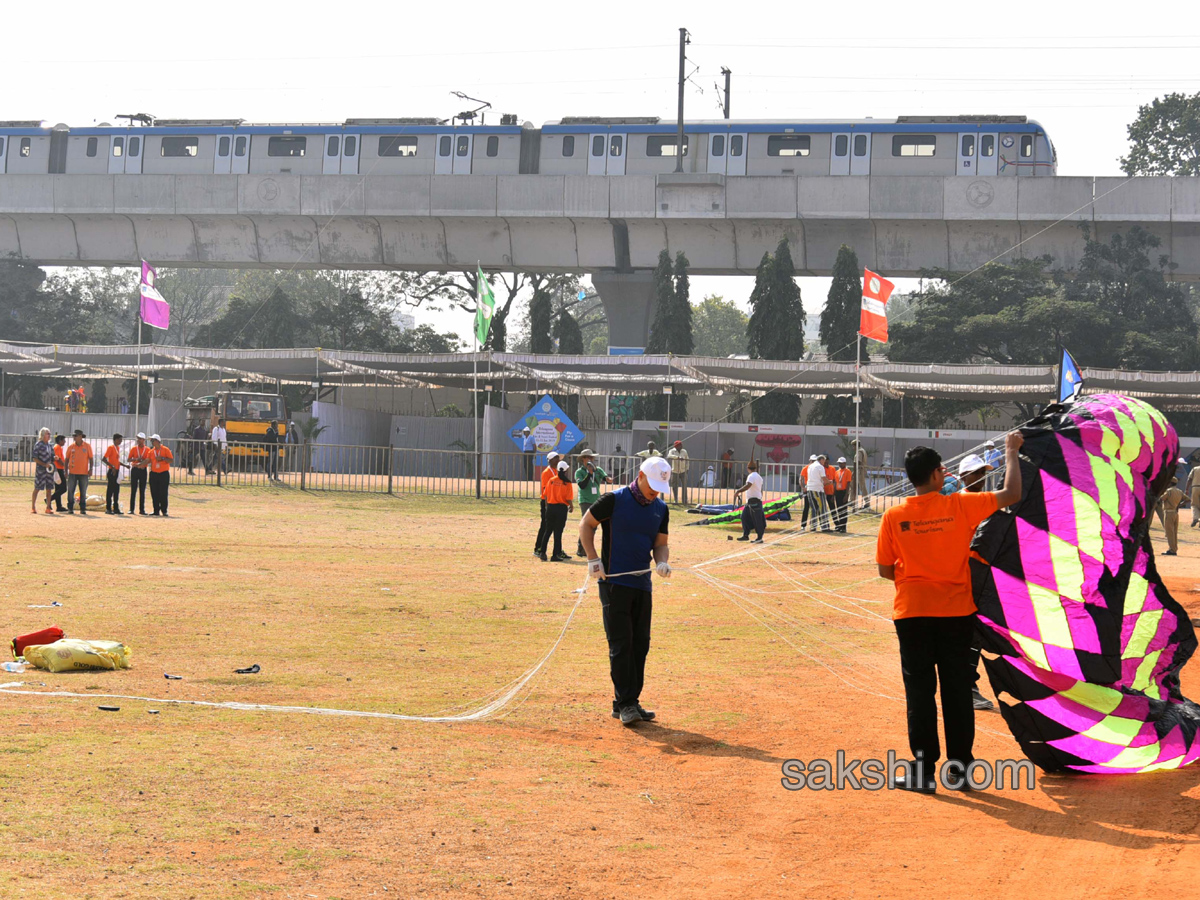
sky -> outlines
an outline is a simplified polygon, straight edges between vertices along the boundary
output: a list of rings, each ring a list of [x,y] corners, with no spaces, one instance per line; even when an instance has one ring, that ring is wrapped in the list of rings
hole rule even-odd
[[[3,82],[1,119],[35,119],[78,126],[114,121],[117,114],[143,112],[169,118],[238,118],[259,122],[338,122],[351,117],[449,116],[475,105],[451,96],[453,90],[491,102],[493,115],[510,112],[537,124],[567,115],[675,115],[680,27],[690,31],[686,117],[719,118],[721,66],[732,69],[732,118],[858,118],[921,114],[1023,114],[1041,122],[1057,147],[1059,175],[1115,176],[1137,106],[1167,92],[1200,92],[1200,27],[1192,2],[1156,2],[1145,15],[1103,16],[1106,7],[1053,0],[1031,7],[937,2],[779,3],[553,3],[357,4],[348,8],[297,2],[288,5],[210,0],[202,5],[125,2],[118,8],[70,0],[53,5],[5,4],[5,71],[23,75]],[[745,306],[752,278],[695,278],[691,294],[719,293]],[[417,321],[470,334],[469,315],[417,311]],[[809,314],[821,309],[829,279],[800,280]]]

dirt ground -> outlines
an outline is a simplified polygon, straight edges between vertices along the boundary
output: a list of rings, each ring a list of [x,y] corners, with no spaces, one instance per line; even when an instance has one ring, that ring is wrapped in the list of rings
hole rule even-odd
[[[131,671],[0,676],[86,695],[82,700],[0,692],[0,895],[113,898],[477,896],[481,897],[694,898],[1050,896],[1063,898],[1191,895],[1199,872],[1200,768],[1123,777],[1041,775],[1034,789],[925,797],[896,792],[783,790],[780,766],[790,758],[881,757],[906,745],[895,648],[883,618],[890,596],[870,564],[872,518],[851,521],[860,537],[802,536],[774,569],[795,580],[778,582],[753,555],[723,569],[732,582],[767,585],[753,607],[739,606],[686,568],[732,551],[729,528],[679,528],[687,514],[673,512],[673,562],[682,570],[655,591],[654,637],[643,700],[659,720],[628,730],[611,719],[606,651],[594,585],[548,666],[500,716],[478,723],[438,724],[179,706],[98,696],[114,694],[425,714],[471,707],[531,666],[557,638],[584,576],[582,563],[544,564],[533,558],[534,502],[304,494],[289,488],[180,488],[172,493],[172,519],[31,516],[25,482],[0,482],[0,612],[5,638],[56,623],[74,636],[123,640],[134,652]],[[1186,528],[1180,557],[1158,559],[1174,594],[1194,615],[1200,613],[1200,535]],[[977,755],[990,759],[1021,756],[997,713],[980,713]],[[1183,675],[1185,693],[1200,694],[1199,661]],[[253,662],[263,667],[258,675],[232,674]]]

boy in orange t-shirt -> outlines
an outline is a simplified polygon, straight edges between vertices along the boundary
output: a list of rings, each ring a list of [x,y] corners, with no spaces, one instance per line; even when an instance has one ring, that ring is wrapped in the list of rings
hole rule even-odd
[[[120,447],[124,436],[117,432],[112,438],[112,443],[106,450],[103,456],[103,460],[107,467],[106,514],[113,515],[123,515],[120,506],[120,467],[128,468],[128,465],[120,461]]]
[[[993,513],[1021,499],[1021,473],[1018,453],[1024,438],[1016,431],[1006,438],[1006,478],[1001,492],[940,494],[947,472],[937,451],[920,446],[906,452],[904,468],[917,493],[884,513],[878,536],[876,558],[880,575],[895,583],[894,623],[898,637],[906,699],[909,742],[916,763],[904,777],[896,779],[896,787],[930,793],[936,790],[935,776],[940,755],[936,698],[939,681],[947,751],[946,778],[963,784],[966,767],[973,761],[974,720],[973,695],[975,657],[971,647],[977,620],[968,564],[969,544],[978,526]]]

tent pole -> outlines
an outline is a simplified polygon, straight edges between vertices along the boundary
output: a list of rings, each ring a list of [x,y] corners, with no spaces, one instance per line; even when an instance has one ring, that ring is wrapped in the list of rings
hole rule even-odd
[[[140,430],[140,395],[141,373],[140,369],[141,363],[142,333],[142,324],[141,313],[139,312],[137,325],[138,339],[137,364],[137,372],[135,394],[135,405],[134,409],[135,417],[135,424],[134,429],[136,435]]]

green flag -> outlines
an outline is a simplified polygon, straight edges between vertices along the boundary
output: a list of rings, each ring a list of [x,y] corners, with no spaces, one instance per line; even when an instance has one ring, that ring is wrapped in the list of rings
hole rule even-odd
[[[475,324],[475,331],[480,348],[485,345],[489,334],[495,302],[494,294],[481,269],[478,267],[477,286],[477,308]]]

